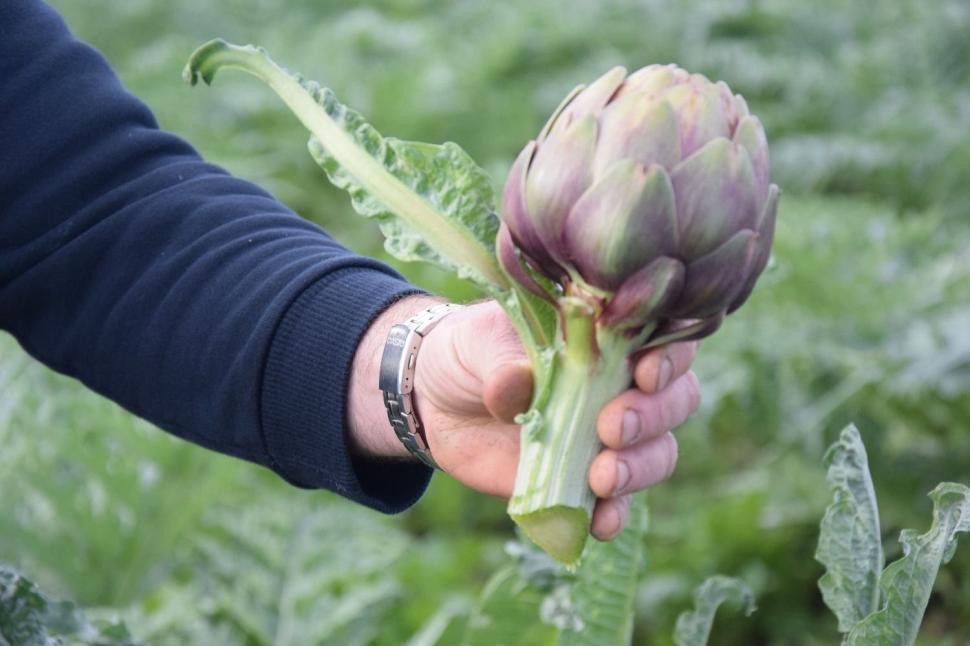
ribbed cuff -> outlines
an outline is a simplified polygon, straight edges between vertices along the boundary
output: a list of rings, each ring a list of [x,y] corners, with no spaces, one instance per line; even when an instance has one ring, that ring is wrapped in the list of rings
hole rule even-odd
[[[403,280],[370,268],[352,267],[330,273],[306,289],[290,306],[274,335],[264,372],[261,393],[261,423],[264,445],[275,471],[292,484],[306,488],[326,488],[354,501],[386,513],[397,513],[414,504],[425,491],[433,471],[418,463],[369,460],[351,456],[347,440],[347,396],[354,356],[358,343],[375,318],[394,302],[405,296],[422,292]]]

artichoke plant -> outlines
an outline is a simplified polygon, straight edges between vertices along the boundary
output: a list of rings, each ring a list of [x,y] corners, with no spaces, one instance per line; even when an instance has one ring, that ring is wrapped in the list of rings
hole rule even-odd
[[[584,479],[599,446],[593,430],[599,409],[629,384],[628,357],[638,350],[678,339],[699,338],[713,332],[747,298],[769,258],[779,192],[770,181],[767,143],[762,124],[727,86],[672,66],[651,65],[628,76],[622,67],[612,69],[589,86],[576,88],[559,106],[535,140],[528,143],[513,165],[504,190],[497,254],[505,271],[517,284],[557,306],[560,336],[548,382],[542,385],[531,410],[523,419],[522,452],[510,513],[531,538],[563,562],[576,562],[585,541],[593,500]]]
[[[578,88],[559,106],[537,138],[523,149],[511,169],[504,191],[499,253],[506,270],[521,283],[544,297],[556,297],[531,277],[530,269],[555,282],[562,294],[583,298],[594,307],[600,324],[637,333],[652,323],[657,339],[673,329],[695,336],[709,333],[747,298],[769,257],[778,198],[778,187],[770,183],[767,141],[761,124],[741,96],[732,94],[727,85],[670,65],[652,65],[627,76],[623,67],[614,68],[586,88]],[[682,321],[692,321],[687,333]]]

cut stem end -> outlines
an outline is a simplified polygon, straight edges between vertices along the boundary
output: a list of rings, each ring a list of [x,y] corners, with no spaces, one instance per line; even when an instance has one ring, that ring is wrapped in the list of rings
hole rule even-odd
[[[569,567],[575,567],[580,559],[590,527],[590,517],[586,509],[557,505],[521,515],[512,515],[513,519],[533,542],[555,559]]]

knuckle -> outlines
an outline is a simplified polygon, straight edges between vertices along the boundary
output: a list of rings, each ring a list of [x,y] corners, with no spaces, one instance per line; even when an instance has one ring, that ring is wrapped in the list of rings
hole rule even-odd
[[[629,512],[631,505],[632,497],[630,494],[626,494],[618,497],[617,501],[625,524],[627,516]]]
[[[623,432],[623,422],[627,410],[632,410],[640,417],[641,433],[643,432],[643,419],[640,413],[639,401],[635,391],[627,391],[610,401],[601,411],[597,419],[597,431],[604,444],[613,448],[620,448],[624,447]]]
[[[668,433],[664,436],[665,450],[665,457],[666,461],[665,466],[664,479],[669,478],[675,470],[679,455],[679,446],[677,441],[673,434]]]
[[[654,390],[660,369],[660,365],[665,355],[666,351],[666,347],[660,347],[650,351],[640,358],[635,367],[634,376],[637,387],[644,392],[651,392]]]
[[[660,399],[658,408],[661,425],[657,430],[657,434],[667,431],[675,426],[679,423],[681,403],[682,398],[675,396],[677,392],[671,392],[669,396]]]
[[[610,449],[604,449],[594,460],[590,468],[589,479],[590,488],[597,492],[608,492],[612,490],[614,482],[616,478],[616,464],[617,456],[616,452]]]
[[[629,518],[630,500],[630,495],[624,495],[610,500],[610,527],[607,533],[609,539],[615,538],[626,526]]]
[[[687,366],[692,363],[696,356],[699,343],[698,341],[693,341],[682,344],[685,346],[684,351]]]
[[[675,370],[678,375],[683,374],[689,367],[693,359],[694,351],[690,343],[677,343],[670,346],[668,350],[667,355],[673,363]]]
[[[686,421],[697,407],[699,390],[696,386],[696,381],[686,374],[678,380],[675,390],[667,404],[668,410],[667,424],[664,429],[669,431]]]
[[[467,323],[461,328],[454,343],[464,355],[477,355],[478,361],[493,369],[503,364],[521,361],[526,357],[524,347],[511,321],[496,301],[490,300],[473,305],[468,309],[474,311]]]
[[[699,380],[694,371],[690,370],[685,374],[690,402],[690,410],[693,411],[699,407],[701,402],[701,392]]]
[[[664,397],[654,400],[645,397],[640,408],[641,419],[644,426],[644,437],[655,437],[667,427],[668,407]]]

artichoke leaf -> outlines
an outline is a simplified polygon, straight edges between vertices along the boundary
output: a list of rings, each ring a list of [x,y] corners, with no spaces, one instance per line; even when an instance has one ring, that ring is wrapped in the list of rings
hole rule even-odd
[[[684,612],[679,615],[675,626],[674,641],[677,646],[704,646],[708,643],[716,612],[723,603],[731,601],[741,606],[748,617],[757,609],[753,592],[745,582],[737,578],[720,575],[715,575],[705,580],[694,592],[695,607],[693,611]]]
[[[880,608],[856,625],[844,640],[848,646],[860,646],[870,644],[891,644],[910,645],[914,643],[940,567],[952,558],[957,544],[956,534],[970,532],[970,488],[959,483],[945,482],[937,486],[929,495],[934,504],[932,526],[922,535],[911,529],[901,531],[900,540],[903,547],[903,556],[886,567],[880,576],[879,587],[882,604]]]
[[[834,497],[821,522],[819,541],[815,557],[827,570],[818,583],[826,605],[837,615],[840,632],[848,632],[860,621],[877,609],[879,602],[878,580],[884,562],[876,498],[869,470],[866,451],[856,426],[850,425],[842,431],[838,440],[826,453],[827,478]]]
[[[340,103],[332,92],[285,70],[272,61],[263,49],[252,46],[237,46],[218,39],[202,45],[191,56],[182,77],[193,86],[200,78],[209,85],[217,71],[225,67],[239,68],[267,82],[312,134],[309,144],[310,153],[335,185],[349,193],[357,213],[377,220],[386,239],[387,251],[405,261],[424,260],[471,280],[492,294],[507,289],[508,281],[498,265],[494,249],[499,222],[494,210],[494,193],[486,173],[456,144],[431,145],[385,138],[359,114]]]

